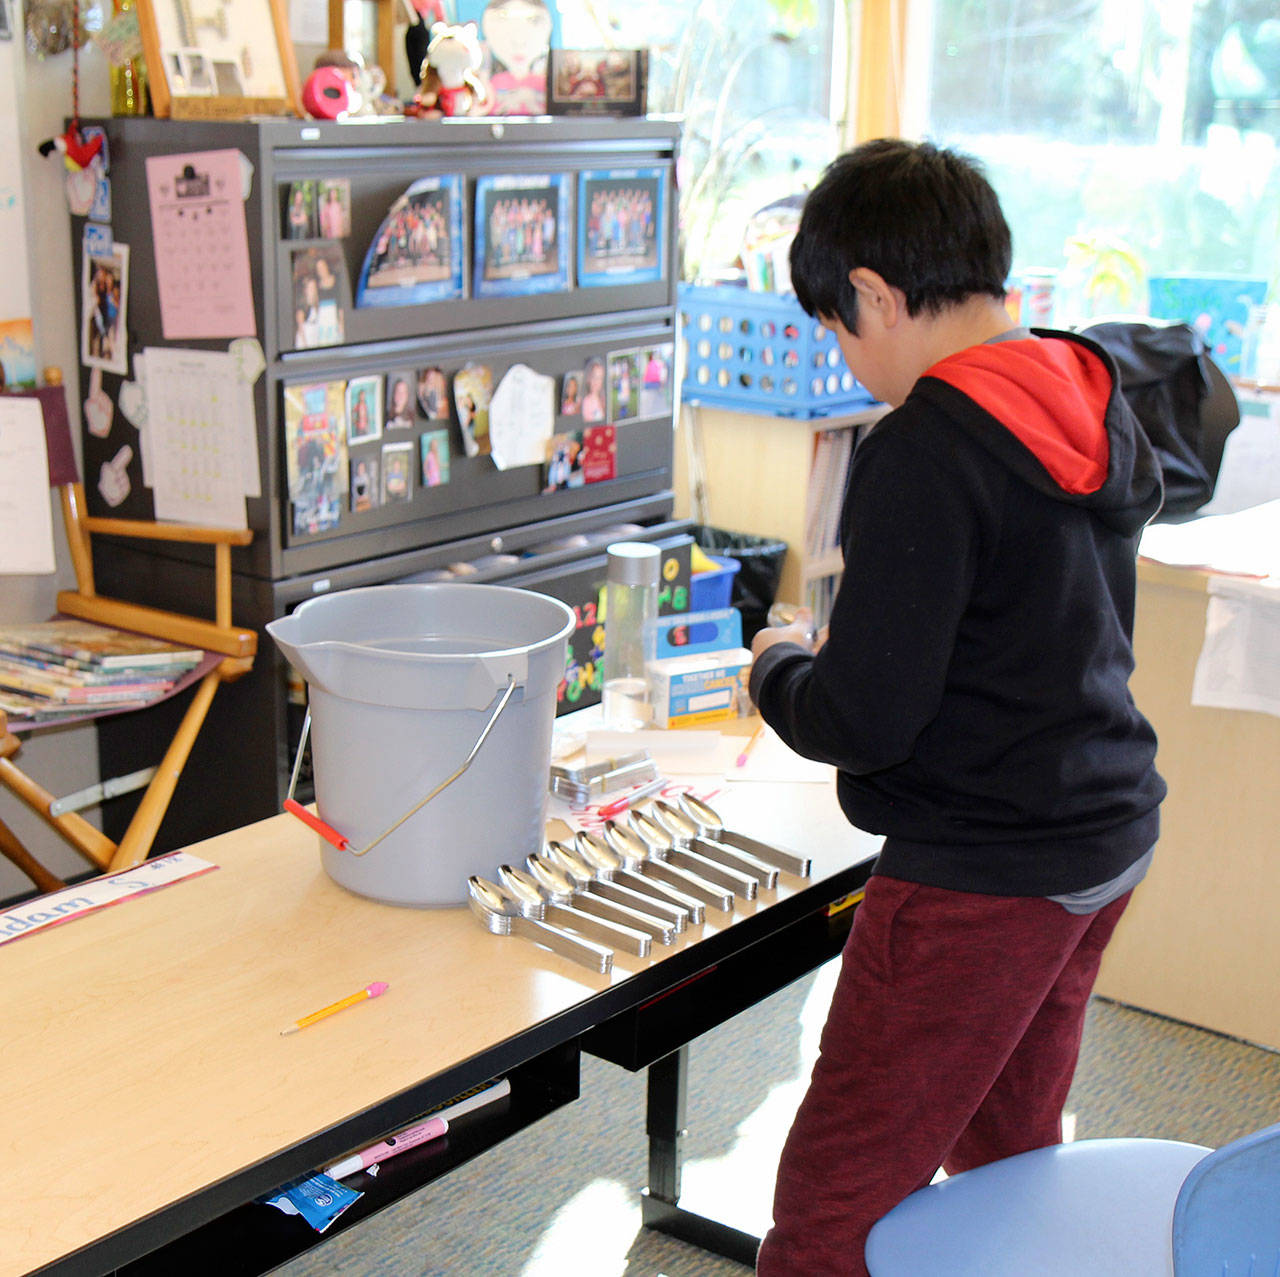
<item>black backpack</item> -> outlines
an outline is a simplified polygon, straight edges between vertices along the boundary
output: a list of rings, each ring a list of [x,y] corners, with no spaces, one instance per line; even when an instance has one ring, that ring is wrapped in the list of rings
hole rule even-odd
[[[1121,391],[1140,422],[1161,464],[1164,484],[1164,502],[1154,521],[1177,522],[1188,517],[1212,497],[1226,437],[1240,420],[1239,407],[1229,382],[1208,354],[1200,334],[1185,323],[1160,324],[1155,322],[1118,320],[1096,323],[1082,332],[1110,352],[1119,369]]]

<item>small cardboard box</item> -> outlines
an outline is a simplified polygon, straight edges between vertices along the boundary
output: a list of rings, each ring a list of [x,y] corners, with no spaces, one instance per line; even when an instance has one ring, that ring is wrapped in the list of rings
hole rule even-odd
[[[737,717],[747,706],[746,680],[752,660],[751,654],[745,647],[659,659],[647,665],[655,725],[667,728],[695,726]]]

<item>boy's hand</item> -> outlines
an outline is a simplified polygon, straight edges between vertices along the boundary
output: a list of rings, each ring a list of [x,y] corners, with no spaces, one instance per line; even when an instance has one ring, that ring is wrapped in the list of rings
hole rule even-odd
[[[812,652],[816,650],[817,635],[814,628],[812,611],[804,606],[797,610],[793,621],[786,626],[766,627],[758,632],[752,642],[751,648],[753,659],[757,658],[768,648],[777,643],[784,642],[795,643]]]

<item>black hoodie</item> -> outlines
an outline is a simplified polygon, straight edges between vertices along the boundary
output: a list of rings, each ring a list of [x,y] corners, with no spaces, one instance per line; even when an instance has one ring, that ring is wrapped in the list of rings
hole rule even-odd
[[[846,570],[831,614],[829,640],[815,658],[794,644],[774,644],[753,665],[750,690],[764,718],[796,752],[837,766],[840,805],[855,826],[887,835],[876,872],[967,892],[1050,896],[1087,889],[1115,878],[1155,843],[1164,784],[1154,768],[1155,735],[1129,696],[1137,538],[1162,499],[1158,464],[1120,392],[1115,366],[1101,346],[1072,334],[1047,333],[972,347],[928,369],[903,405],[878,422],[854,453],[841,521]]]

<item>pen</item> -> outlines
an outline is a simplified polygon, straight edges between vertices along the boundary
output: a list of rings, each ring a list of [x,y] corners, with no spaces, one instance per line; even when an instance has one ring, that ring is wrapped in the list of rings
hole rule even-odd
[[[751,752],[763,736],[766,725],[762,722],[754,732],[738,756],[735,764],[739,769],[745,765]]]
[[[376,1162],[445,1134],[451,1120],[508,1096],[511,1090],[510,1081],[504,1078],[480,1091],[442,1109],[426,1120],[345,1158],[325,1169],[324,1173],[335,1180],[364,1169]]]
[[[632,803],[659,791],[667,782],[666,778],[661,777],[644,785],[632,792],[603,806],[599,810],[599,815],[609,820],[627,809]]]
[[[448,1121],[437,1114],[423,1122],[353,1154],[325,1169],[324,1174],[334,1179],[345,1177],[397,1154],[444,1135],[448,1129]]]
[[[390,987],[384,982],[373,982],[360,991],[306,1016],[280,1031],[282,1035],[292,1034],[326,1017],[356,1004],[364,1000],[379,997]]]

